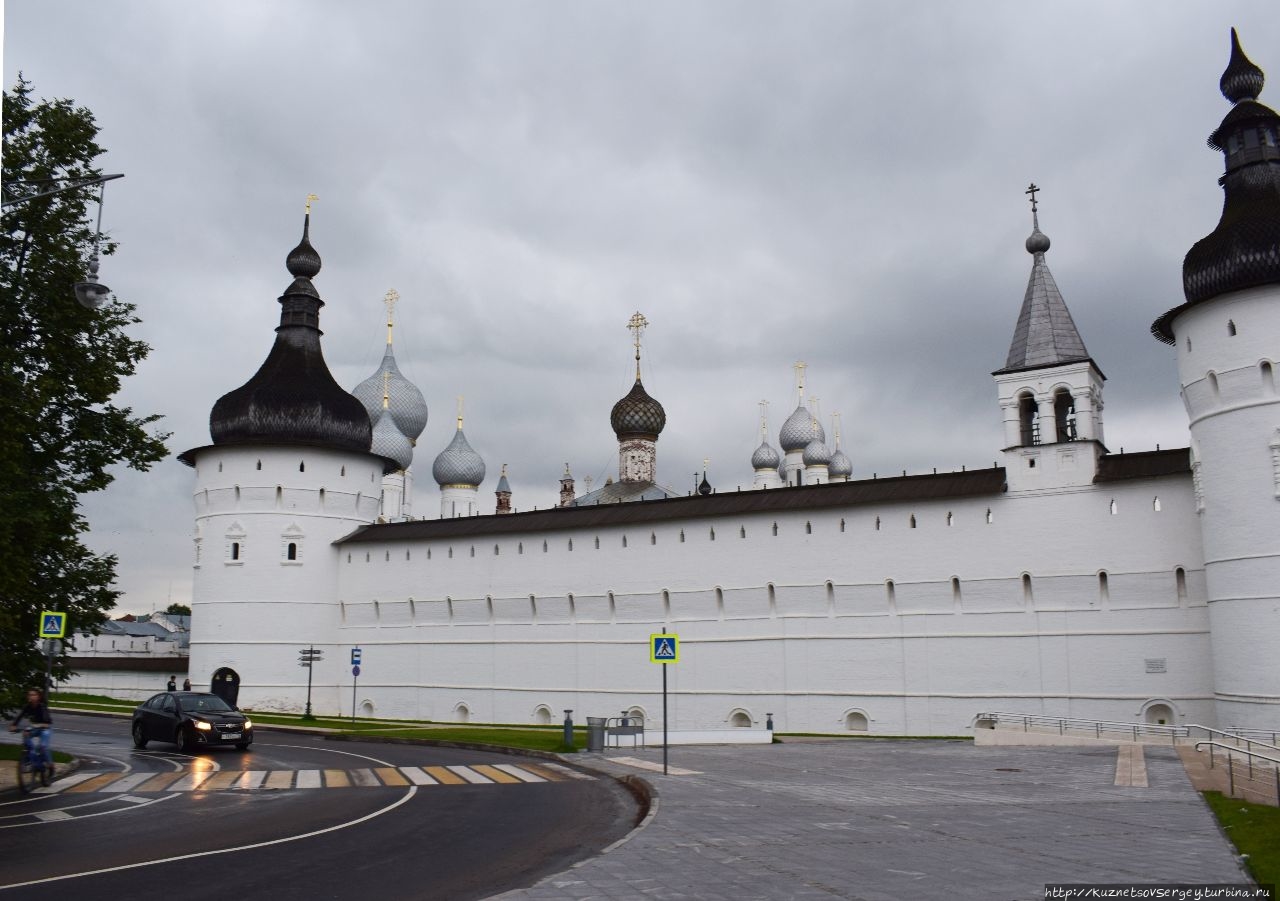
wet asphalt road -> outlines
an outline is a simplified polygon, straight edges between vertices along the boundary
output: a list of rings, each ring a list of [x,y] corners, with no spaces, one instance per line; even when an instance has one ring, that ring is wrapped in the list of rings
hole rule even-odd
[[[79,901],[160,895],[188,899],[476,899],[530,883],[590,856],[627,833],[636,822],[637,804],[613,780],[572,778],[538,760],[484,752],[377,743],[328,741],[310,736],[261,731],[248,753],[223,748],[192,756],[178,755],[170,745],[153,743],[142,753],[131,748],[127,720],[58,715],[54,747],[82,758],[81,781],[54,794],[23,797],[11,791],[0,795],[0,899],[74,897]],[[211,771],[223,774],[213,782],[224,785],[248,771],[247,781],[278,779],[317,787],[180,789]],[[149,775],[179,777],[176,790],[155,788],[170,780]]]

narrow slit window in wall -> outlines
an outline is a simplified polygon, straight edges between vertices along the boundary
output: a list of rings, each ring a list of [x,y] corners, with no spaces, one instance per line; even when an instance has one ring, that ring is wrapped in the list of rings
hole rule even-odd
[[[286,559],[289,561],[297,561],[297,546],[296,542],[291,542],[287,544],[286,553]]]
[[[812,534],[812,528],[811,521],[806,521],[805,530],[806,534]]]
[[[740,526],[740,538],[745,540],[746,536],[746,531],[744,526]]]
[[[1228,335],[1233,337],[1237,335],[1237,328],[1233,320],[1229,319],[1227,325],[1227,331]]]
[[[1177,596],[1181,601],[1187,599],[1187,586],[1185,569],[1178,566],[1175,570],[1175,577]]]
[[[1024,573],[1021,578],[1024,602],[1028,603],[1032,602],[1033,598],[1032,578],[1030,574]]]
[[[917,528],[917,523],[916,518],[914,514],[911,514],[909,521],[909,527],[913,529]]]
[[[1109,599],[1109,577],[1107,571],[1100,571],[1098,574],[1098,581],[1099,595],[1101,599],[1105,600]]]
[[[952,577],[951,581],[951,585],[953,601],[959,603],[961,600],[961,587],[959,577]]]

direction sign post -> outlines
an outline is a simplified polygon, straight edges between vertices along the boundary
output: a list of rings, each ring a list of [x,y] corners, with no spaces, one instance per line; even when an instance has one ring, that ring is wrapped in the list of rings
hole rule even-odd
[[[353,681],[352,698],[352,711],[351,718],[354,725],[356,717],[357,687],[358,677],[361,671],[362,650],[358,647],[354,647],[351,651],[351,657]]]
[[[679,635],[668,634],[664,626],[662,633],[651,634],[649,638],[650,661],[662,665],[663,705],[663,773],[668,775],[668,720],[667,665],[677,663],[679,659]]]
[[[303,718],[307,720],[313,719],[311,698],[312,692],[312,676],[314,663],[323,659],[323,651],[310,647],[299,652],[299,665],[308,669],[307,697],[305,711]]]

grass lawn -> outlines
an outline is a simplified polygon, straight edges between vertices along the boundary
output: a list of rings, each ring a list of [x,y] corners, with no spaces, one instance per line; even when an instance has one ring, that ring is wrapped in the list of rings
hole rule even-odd
[[[569,750],[563,746],[563,729],[562,725],[548,726],[486,725],[466,726],[453,723],[437,724],[426,721],[399,721],[326,717],[314,717],[305,721],[301,715],[260,712],[246,709],[245,713],[258,725],[303,726],[333,733],[413,739],[423,739],[490,744],[506,747],[561,752]],[[52,706],[90,711],[130,713],[140,702],[72,692],[55,692],[50,699]],[[586,746],[586,729],[575,729],[575,743],[578,749]]]
[[[1225,832],[1240,854],[1247,855],[1246,866],[1259,885],[1273,885],[1272,898],[1276,897],[1274,886],[1280,883],[1280,808],[1251,803],[1227,797],[1218,792],[1208,791],[1204,796]]]

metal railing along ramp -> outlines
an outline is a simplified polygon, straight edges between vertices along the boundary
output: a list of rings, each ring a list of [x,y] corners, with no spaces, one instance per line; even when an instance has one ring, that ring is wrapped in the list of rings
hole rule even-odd
[[[1256,749],[1280,754],[1280,730],[1234,729],[1222,730],[1198,724],[1171,725],[1110,721],[1081,718],[1005,712],[983,712],[974,717],[974,728],[999,728],[1051,734],[1082,736],[1105,739],[1176,745],[1180,742],[1189,744],[1197,740],[1213,741],[1245,751]]]

